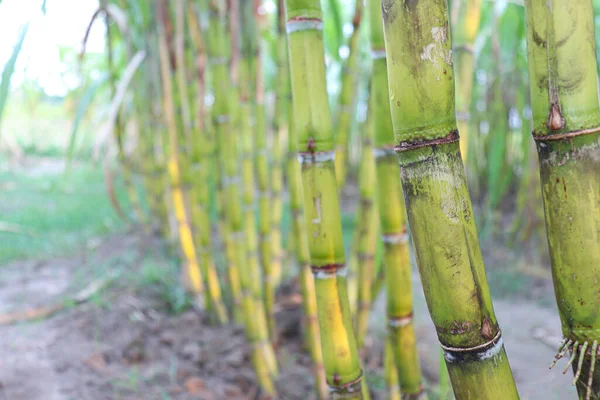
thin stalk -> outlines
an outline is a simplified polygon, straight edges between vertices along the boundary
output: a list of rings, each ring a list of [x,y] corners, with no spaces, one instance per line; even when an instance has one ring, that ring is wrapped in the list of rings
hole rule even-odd
[[[422,382],[421,371],[413,320],[412,276],[406,220],[406,213],[396,156],[394,152],[394,138],[388,93],[388,74],[386,68],[386,55],[380,2],[376,0],[369,0],[370,36],[371,54],[373,61],[370,107],[374,124],[374,147],[377,177],[377,197],[381,230],[381,237],[384,244],[384,271],[387,295],[388,339],[391,345],[394,360],[402,393],[409,398],[425,397]]]
[[[274,351],[269,339],[267,320],[263,299],[263,293],[256,223],[255,179],[254,167],[255,163],[253,151],[254,140],[252,119],[254,98],[252,94],[256,87],[251,84],[255,69],[256,36],[254,33],[253,2],[239,0],[231,2],[234,6],[231,13],[232,23],[232,28],[241,27],[243,34],[241,38],[241,47],[236,47],[237,38],[232,49],[236,59],[241,54],[239,66],[232,72],[240,74],[232,78],[240,91],[234,91],[239,101],[239,119],[235,130],[240,132],[239,137],[242,174],[242,212],[244,231],[245,249],[245,264],[240,264],[243,301],[246,305],[246,324],[252,328],[248,331],[248,339],[258,348],[254,366],[257,372],[261,386],[270,394],[275,394],[271,377],[277,375],[277,363]],[[235,30],[231,37],[237,36],[240,32]],[[266,370],[269,374],[261,374],[260,370]]]
[[[474,61],[474,45],[479,29],[481,17],[482,5],[482,0],[454,0],[452,3],[452,29],[456,75],[456,105],[457,123],[461,138],[460,143],[461,153],[463,160],[467,160],[468,152],[469,131],[470,119],[470,113],[473,83]]]
[[[222,300],[221,289],[212,252],[210,209],[210,174],[214,164],[214,139],[211,131],[213,126],[207,120],[204,100],[206,89],[205,73],[206,69],[206,51],[198,17],[192,6],[188,3],[187,18],[196,58],[196,71],[197,83],[195,103],[195,117],[193,121],[192,168],[193,174],[192,189],[198,202],[192,203],[192,214],[195,220],[196,242],[201,261],[203,275],[206,280],[207,291],[213,308],[213,312],[218,322],[224,324],[228,322],[227,310]]]
[[[191,286],[197,302],[203,302],[204,286],[197,258],[190,222],[190,218],[188,214],[182,189],[182,178],[175,112],[175,103],[173,97],[173,72],[169,57],[169,50],[165,32],[165,21],[168,17],[168,9],[165,0],[161,0],[158,4],[157,11],[158,26],[159,32],[158,39],[163,102],[164,114],[168,131],[168,146],[169,150],[168,169],[171,182],[174,209],[179,227],[179,238],[181,247],[187,263],[187,272]]]
[[[442,347],[456,399],[519,399],[503,344],[501,332],[494,312],[478,240],[476,228],[459,147],[455,113],[453,69],[447,4],[446,0],[422,0],[406,2],[401,0],[386,0],[383,5],[383,15],[389,85],[389,99],[396,147],[401,167],[401,179],[416,257],[427,304]]]
[[[264,75],[262,57],[262,35],[265,28],[264,15],[262,15],[261,0],[254,0],[254,21],[256,25],[256,42],[254,55],[255,77],[256,75],[254,96],[255,104],[255,117],[254,136],[256,156],[256,173],[259,198],[259,235],[260,263],[262,267],[263,290],[264,304],[268,326],[268,334],[272,343],[277,342],[277,332],[274,313],[275,293],[273,263],[271,227],[272,227],[270,178],[269,163],[269,153],[267,147],[267,133],[265,101]]]
[[[533,116],[533,137],[537,144],[545,218],[555,292],[564,337],[570,343],[565,347],[581,361],[572,364],[576,377],[586,377],[574,380],[580,399],[600,399],[600,374],[596,352],[585,350],[600,339],[600,319],[597,281],[600,271],[600,176],[600,107],[598,99],[598,80],[596,66],[593,7],[591,0],[556,1],[525,0],[531,101]]]
[[[353,29],[349,42],[349,48],[348,57],[342,69],[342,84],[339,101],[339,111],[335,128],[335,140],[336,144],[335,153],[335,164],[337,185],[341,188],[345,185],[348,167],[347,165],[349,136],[355,116],[358,70],[357,65],[359,49],[360,29],[362,19],[364,4],[364,0],[355,0],[354,16],[352,21]]]
[[[334,162],[335,155],[330,112],[326,89],[322,14],[319,0],[286,0],[288,42],[293,96],[294,128],[297,135],[298,153],[301,164],[305,217],[309,242],[310,259],[315,282],[322,349],[327,381],[334,396],[362,399],[362,373],[352,323],[346,285],[346,271],[340,212]]]
[[[231,86],[229,73],[227,68],[231,57],[230,36],[227,28],[224,1],[209,1],[208,17],[207,50],[209,64],[212,69],[211,78],[215,97],[212,112],[213,124],[216,130],[216,142],[217,164],[215,168],[218,193],[217,200],[220,205],[219,216],[221,229],[226,249],[227,268],[230,294],[233,305],[234,317],[238,322],[243,320],[241,283],[239,257],[243,253],[244,241],[241,215],[239,163],[238,164],[236,140],[233,135],[232,124],[233,114],[230,99]]]
[[[388,337],[385,342],[384,355],[384,369],[386,385],[387,397],[388,400],[402,400],[398,377],[398,372],[394,360],[394,354],[391,342]]]
[[[375,199],[376,183],[376,170],[373,152],[373,122],[370,115],[368,121],[364,124],[362,138],[362,152],[359,170],[359,184],[360,200],[359,229],[358,234],[359,240],[356,257],[358,264],[359,275],[358,284],[358,304],[355,325],[356,337],[359,350],[363,348],[368,328],[369,317],[372,305],[372,288],[375,270],[375,257],[376,253],[379,227],[379,215]]]
[[[282,243],[283,198],[284,188],[284,150],[283,141],[288,135],[288,116],[291,103],[290,99],[291,95],[289,80],[289,72],[287,48],[287,40],[285,30],[285,11],[284,0],[277,0],[277,32],[278,40],[276,44],[276,53],[277,73],[275,85],[275,106],[273,122],[271,173],[271,191],[272,197],[271,208],[272,224],[271,231],[272,253],[272,274],[275,285],[281,280],[282,272],[282,265],[285,259],[285,252]]]

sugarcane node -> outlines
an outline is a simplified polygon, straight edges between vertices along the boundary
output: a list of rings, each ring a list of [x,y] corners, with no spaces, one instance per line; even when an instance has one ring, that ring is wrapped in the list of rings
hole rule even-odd
[[[334,275],[340,270],[345,268],[345,264],[343,263],[334,263],[332,264],[328,264],[321,266],[319,266],[311,265],[311,270],[314,274],[323,273],[329,275]]]
[[[399,316],[388,315],[387,320],[388,318],[388,326],[392,328],[394,328],[403,327],[408,325],[412,322],[413,318],[413,312],[409,312],[411,313],[405,315]]]
[[[592,128],[572,131],[559,134],[553,134],[541,136],[536,134],[535,129],[533,132],[533,137],[536,142],[543,142],[552,141],[565,140],[579,136],[591,134],[595,134],[600,132],[600,127]]]
[[[361,369],[359,376],[355,379],[345,383],[340,382],[342,381],[341,376],[337,372],[333,374],[332,378],[332,382],[333,386],[331,388],[334,393],[338,394],[351,393],[355,393],[361,390],[361,384],[363,377],[363,373]]]
[[[446,137],[430,140],[420,141],[406,142],[402,142],[398,145],[394,147],[395,152],[399,153],[407,151],[414,150],[425,147],[430,147],[454,143],[459,141],[460,139],[458,130],[452,130]]]
[[[316,146],[315,142],[312,136],[311,136],[308,141],[307,146],[307,150],[312,154],[315,152]]]
[[[375,255],[370,253],[358,253],[357,257],[359,261],[371,261],[375,259]]]
[[[476,346],[463,348],[446,346],[442,342],[440,345],[444,353],[444,357],[447,362],[455,364],[458,363],[467,363],[489,359],[499,354],[503,346],[501,330],[499,328],[497,334],[490,340],[482,344]]]

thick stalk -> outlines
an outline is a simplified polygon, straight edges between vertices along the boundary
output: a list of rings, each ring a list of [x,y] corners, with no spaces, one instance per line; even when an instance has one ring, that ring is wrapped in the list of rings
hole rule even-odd
[[[411,269],[406,219],[406,213],[396,156],[393,150],[394,138],[388,93],[388,77],[386,67],[386,55],[380,2],[376,0],[369,0],[370,35],[371,54],[373,63],[370,104],[374,126],[374,151],[376,163],[377,200],[378,204],[382,240],[384,244],[384,271],[387,295],[388,339],[390,343],[401,389],[407,398],[425,398],[425,393],[423,389],[420,365],[413,320],[413,306]]]
[[[293,100],[294,127],[296,131],[303,186],[305,218],[309,242],[310,259],[315,282],[322,349],[327,381],[334,396],[361,399],[362,375],[352,323],[346,285],[346,271],[340,212],[334,162],[335,155],[330,112],[326,90],[322,14],[319,0],[286,0],[288,21],[287,26]]]
[[[300,281],[303,299],[304,323],[305,333],[313,364],[313,373],[317,398],[323,400],[328,399],[328,391],[324,367],[317,313],[317,302],[315,290],[315,283],[312,275],[306,223],[304,216],[303,201],[303,195],[300,166],[297,159],[297,149],[296,136],[293,126],[293,113],[289,113],[289,153],[287,167],[288,168],[290,204],[292,219],[292,233],[297,238],[296,257],[300,270]]]
[[[190,2],[188,6],[188,24],[194,49],[197,82],[195,104],[195,117],[193,121],[192,150],[192,189],[197,201],[191,204],[192,214],[195,221],[196,241],[201,263],[203,276],[205,276],[208,296],[213,307],[213,313],[219,323],[224,324],[228,322],[227,310],[222,300],[221,289],[212,251],[210,208],[210,173],[214,164],[214,139],[212,133],[212,125],[206,118],[205,99],[206,85],[205,75],[206,69],[206,51],[198,17]]]
[[[167,6],[164,0],[158,3],[157,13],[159,29],[159,50],[164,114],[168,131],[168,145],[169,151],[168,168],[172,189],[173,203],[178,224],[180,244],[187,263],[187,272],[192,289],[198,303],[203,301],[204,286],[201,275],[193,240],[189,216],[186,209],[185,200],[182,189],[182,179],[178,139],[173,96],[173,73],[170,62],[168,44],[165,33],[165,21],[168,16]]]
[[[263,65],[262,60],[262,36],[265,25],[264,20],[265,16],[261,14],[261,0],[254,0],[254,13],[256,28],[256,50],[253,55],[256,73],[254,101],[255,99],[255,120],[254,133],[256,157],[256,170],[259,198],[259,224],[260,262],[262,267],[263,291],[263,298],[268,327],[268,332],[270,340],[275,343],[277,339],[277,333],[274,313],[275,295],[273,263],[271,227],[272,227],[270,175],[269,166],[269,153],[267,147],[267,135],[266,114],[264,98],[265,94]]]
[[[598,98],[593,9],[591,0],[556,1],[526,0],[527,38],[533,121],[533,134],[538,150],[543,200],[555,293],[565,339],[557,359],[568,351],[572,354],[574,379],[580,399],[600,399],[600,370],[597,345],[600,340],[600,306],[597,281],[600,274],[600,109]]]
[[[473,83],[474,61],[474,43],[478,33],[480,24],[482,7],[482,0],[454,0],[452,4],[452,27],[454,54],[456,69],[455,80],[456,78],[456,107],[457,123],[460,134],[460,143],[461,153],[463,160],[467,160],[468,150],[470,115],[470,111]]]
[[[356,258],[358,262],[359,277],[358,282],[358,292],[356,320],[356,336],[358,348],[362,349],[368,329],[368,325],[372,302],[372,287],[374,279],[375,265],[375,256],[377,245],[377,236],[379,228],[379,216],[375,201],[376,179],[375,159],[373,153],[373,122],[371,116],[364,125],[363,130],[361,162],[359,168],[359,189],[360,195],[358,243]]]
[[[426,301],[444,352],[455,396],[458,400],[473,399],[519,399],[504,348],[500,329],[494,312],[478,240],[474,218],[459,148],[454,102],[454,86],[447,0],[384,0],[383,15],[389,85],[389,97],[396,147],[401,167],[401,177],[408,216]]]
[[[335,130],[335,164],[337,185],[341,188],[345,185],[347,175],[348,163],[348,144],[350,133],[355,116],[355,112],[357,87],[358,72],[357,65],[359,49],[360,29],[362,19],[364,4],[364,0],[356,0],[354,17],[352,22],[353,26],[353,31],[349,40],[349,47],[348,57],[342,69],[342,85],[339,100],[339,110]]]

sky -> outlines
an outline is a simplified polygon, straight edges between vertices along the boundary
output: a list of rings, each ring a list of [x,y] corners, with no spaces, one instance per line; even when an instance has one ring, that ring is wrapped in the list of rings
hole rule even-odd
[[[70,47],[76,49],[80,49],[87,25],[98,6],[98,0],[47,0],[46,7],[46,15],[42,14],[41,7],[43,0],[2,0],[0,4],[0,60],[0,72],[10,57],[14,45],[18,39],[20,30],[26,23],[30,21],[29,29],[15,69],[11,83],[13,87],[17,86],[26,79],[36,80],[48,95],[59,96],[65,95],[69,88],[77,84],[74,76],[63,77],[67,66],[61,64],[59,54],[59,47]],[[102,52],[104,47],[104,25],[99,18],[94,26],[87,47],[87,52]]]

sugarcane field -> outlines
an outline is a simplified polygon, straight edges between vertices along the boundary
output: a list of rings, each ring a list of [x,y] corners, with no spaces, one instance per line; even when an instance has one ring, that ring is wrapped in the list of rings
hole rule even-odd
[[[0,0],[0,400],[340,400],[600,400],[600,0]]]

